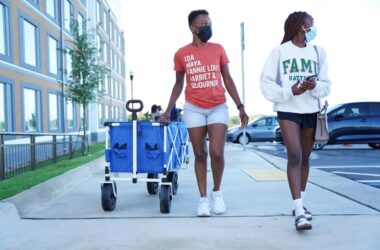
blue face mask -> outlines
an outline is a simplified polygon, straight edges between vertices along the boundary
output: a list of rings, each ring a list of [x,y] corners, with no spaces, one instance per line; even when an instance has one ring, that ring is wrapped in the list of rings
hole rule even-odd
[[[302,26],[302,28],[306,33],[305,32],[306,41],[309,42],[315,38],[317,33],[317,29],[316,26],[313,26],[308,29],[310,31],[306,31]]]

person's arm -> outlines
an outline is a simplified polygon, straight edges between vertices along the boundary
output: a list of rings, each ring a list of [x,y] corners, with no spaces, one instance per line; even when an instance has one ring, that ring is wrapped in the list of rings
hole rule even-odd
[[[169,102],[165,111],[161,116],[161,120],[168,120],[170,116],[170,112],[176,102],[181,94],[183,89],[184,83],[184,81],[185,71],[176,71],[176,81],[172,89],[172,92],[170,97]]]
[[[330,92],[331,84],[330,80],[328,76],[328,69],[325,51],[321,48],[318,47],[319,61],[319,67],[320,67],[317,81],[316,82],[315,88],[314,88],[310,91],[312,96],[316,97],[317,98],[322,98],[328,96]]]
[[[228,64],[224,64],[226,65],[221,66],[221,72],[226,89],[229,94],[235,103],[237,105],[238,105],[242,104],[235,84],[230,74]],[[245,110],[244,106],[243,106],[239,108],[239,114],[241,122],[241,127],[246,127],[248,122],[248,117],[245,111]]]
[[[262,71],[260,79],[260,88],[262,93],[266,99],[272,102],[277,102],[279,103],[288,101],[292,96],[302,94],[306,91],[303,89],[297,87],[302,81],[298,81],[292,86],[284,87],[280,85],[277,81],[281,81],[279,64],[280,62],[280,51],[278,47],[272,51],[267,60]]]

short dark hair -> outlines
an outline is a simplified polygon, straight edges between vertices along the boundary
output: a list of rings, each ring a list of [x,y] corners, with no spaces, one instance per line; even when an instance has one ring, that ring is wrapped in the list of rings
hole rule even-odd
[[[151,106],[151,113],[153,113],[157,112],[157,106],[158,105],[154,104]]]
[[[199,10],[197,10],[191,11],[189,15],[188,16],[188,20],[189,28],[192,24],[192,23],[197,16],[202,15],[209,15],[208,11],[203,9]]]
[[[288,16],[288,17],[285,22],[284,27],[284,35],[283,39],[281,43],[282,44],[291,40],[295,37],[303,24],[306,18],[313,18],[307,12],[297,11],[299,12],[294,12]]]

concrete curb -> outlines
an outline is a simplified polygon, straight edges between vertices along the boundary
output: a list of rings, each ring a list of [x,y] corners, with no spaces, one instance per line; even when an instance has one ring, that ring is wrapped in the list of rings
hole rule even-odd
[[[314,168],[310,168],[309,178],[309,182],[320,187],[325,189],[370,208],[380,213],[380,189],[363,184],[349,179]],[[286,172],[287,160],[280,157],[271,155],[266,153],[254,150],[255,153],[278,168],[282,169],[282,170]]]
[[[89,178],[94,172],[99,172],[104,166],[104,157],[94,160],[79,167],[69,171],[61,175],[51,179],[45,182],[35,186],[16,195],[9,198],[3,200],[6,205],[4,206],[0,205],[0,209],[7,210],[8,205],[7,203],[11,203],[16,209],[17,207],[18,214],[21,218],[34,211],[53,198],[76,185],[85,178]],[[14,214],[12,211],[10,213]]]

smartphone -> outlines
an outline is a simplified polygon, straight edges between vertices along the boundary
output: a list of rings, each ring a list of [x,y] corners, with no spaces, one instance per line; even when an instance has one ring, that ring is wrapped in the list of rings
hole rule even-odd
[[[317,77],[316,73],[315,75],[311,75],[305,78],[307,79],[304,80],[309,81],[314,79],[312,78],[317,78]]]

